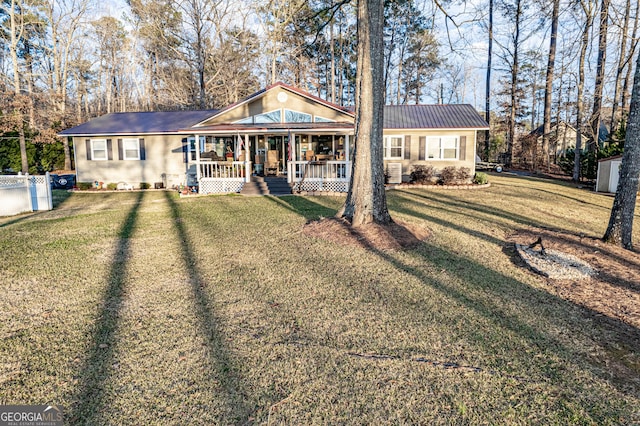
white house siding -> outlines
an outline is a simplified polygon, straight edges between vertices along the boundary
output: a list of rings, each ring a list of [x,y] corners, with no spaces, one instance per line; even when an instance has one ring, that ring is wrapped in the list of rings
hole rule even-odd
[[[156,183],[164,182],[169,188],[185,182],[186,165],[184,161],[185,155],[183,151],[183,136],[177,135],[111,135],[107,136],[74,137],[77,182],[90,182],[99,181],[105,184],[123,182],[138,187],[144,182],[150,184],[152,188]],[[124,138],[144,138],[145,160],[118,160],[117,140]],[[87,160],[86,139],[110,139],[112,148],[112,159],[104,161]]]
[[[436,174],[443,169],[450,166],[459,167],[465,167],[470,169],[472,176],[475,172],[476,138],[476,130],[408,130],[395,129],[384,131],[384,136],[402,135],[405,139],[405,154],[403,160],[389,159],[384,160],[385,166],[390,163],[402,163],[402,171],[403,181],[408,181],[413,165],[432,165],[436,171]],[[426,155],[420,155],[420,153],[425,147],[421,147],[420,138],[434,137],[437,136],[457,136],[460,146],[464,136],[464,145],[459,151],[459,158],[455,160],[426,159]],[[408,156],[406,152],[408,136],[410,139],[410,146]]]

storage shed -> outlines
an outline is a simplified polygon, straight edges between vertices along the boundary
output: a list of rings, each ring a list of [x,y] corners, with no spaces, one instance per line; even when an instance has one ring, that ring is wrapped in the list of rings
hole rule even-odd
[[[619,155],[599,160],[598,165],[596,185],[596,192],[605,192],[614,193],[616,192],[619,179],[619,174],[622,161],[622,155]]]

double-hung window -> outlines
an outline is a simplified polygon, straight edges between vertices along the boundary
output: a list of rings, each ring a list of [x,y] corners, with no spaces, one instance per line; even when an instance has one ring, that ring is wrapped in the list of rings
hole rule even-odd
[[[384,159],[403,159],[404,153],[404,143],[403,145],[404,137],[402,136],[384,136]]]
[[[140,144],[138,138],[123,138],[122,141],[122,151],[124,160],[140,160]]]
[[[459,157],[459,144],[458,137],[452,136],[447,136],[445,137],[431,137],[427,138],[426,157],[428,159],[451,160],[457,160]]]
[[[107,143],[106,139],[91,139],[91,160],[98,161],[104,161],[108,160],[107,149]]]

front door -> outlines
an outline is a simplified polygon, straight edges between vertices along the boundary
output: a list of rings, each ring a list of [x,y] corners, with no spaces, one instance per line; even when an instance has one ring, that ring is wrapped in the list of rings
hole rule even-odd
[[[279,172],[282,174],[286,173],[287,167],[287,148],[288,138],[287,136],[273,135],[267,135],[265,138],[265,149],[268,151],[277,151],[277,157],[279,161]]]

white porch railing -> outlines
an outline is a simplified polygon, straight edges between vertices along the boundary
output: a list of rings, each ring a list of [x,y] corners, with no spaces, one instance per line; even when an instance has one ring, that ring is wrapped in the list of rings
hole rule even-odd
[[[288,163],[288,181],[293,187],[294,191],[300,191],[311,192],[320,191],[347,192],[351,169],[349,161],[292,161]]]
[[[247,174],[247,170],[251,170],[250,163],[246,163],[243,161],[204,161],[202,159],[199,165],[200,178],[207,178],[230,179],[245,181]]]
[[[198,190],[200,194],[218,193],[240,192],[245,182],[250,181],[251,169],[251,162],[237,161],[213,161],[201,160],[198,164]]]

